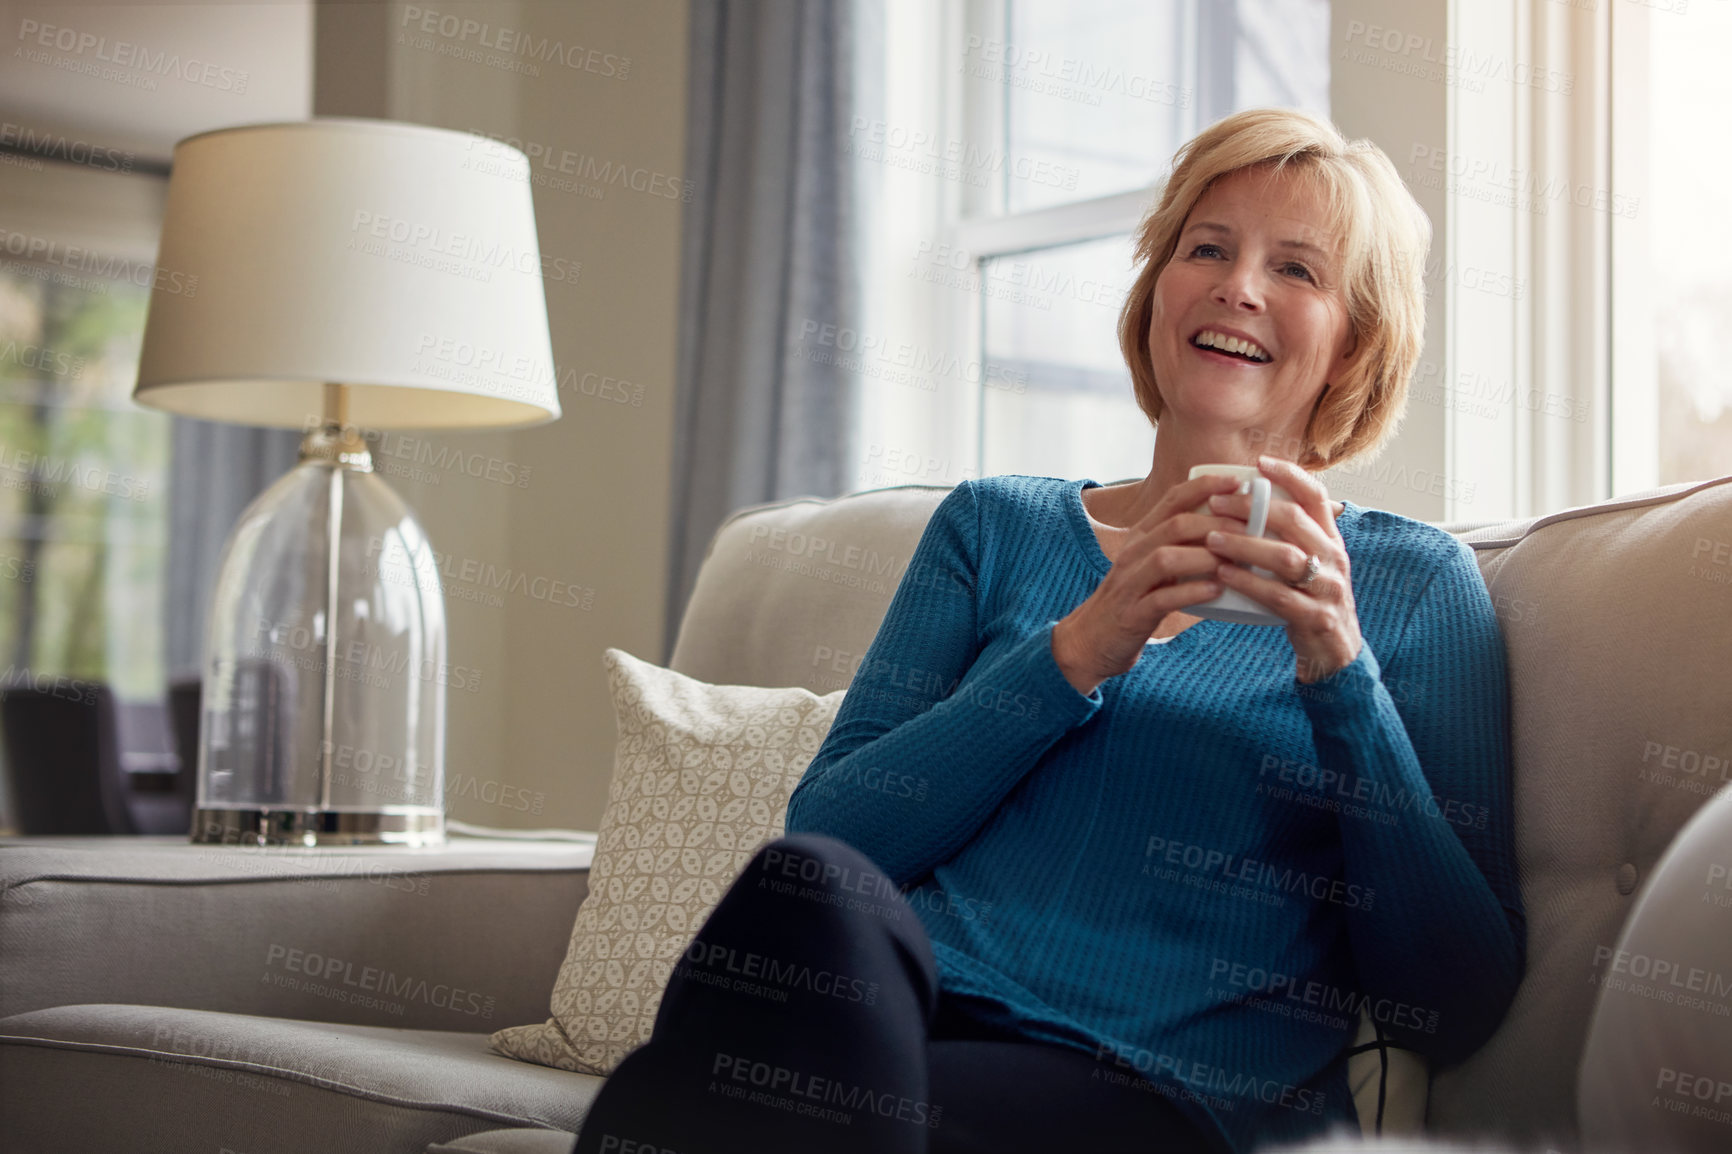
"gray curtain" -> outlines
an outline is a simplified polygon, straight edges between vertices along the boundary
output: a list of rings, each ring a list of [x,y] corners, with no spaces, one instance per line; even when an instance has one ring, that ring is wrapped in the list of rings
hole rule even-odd
[[[684,215],[666,659],[708,541],[727,514],[740,506],[800,495],[835,496],[844,490],[849,470],[845,456],[857,379],[845,368],[804,358],[803,323],[850,325],[858,308],[853,172],[846,148],[855,99],[853,59],[859,16],[851,0],[701,0],[691,5],[687,172],[697,187]]]
[[[172,446],[168,492],[168,561],[165,588],[165,657],[169,681],[202,676],[206,619],[223,546],[240,514],[262,491],[296,464],[300,437],[296,432],[219,424],[176,417],[173,421]]]

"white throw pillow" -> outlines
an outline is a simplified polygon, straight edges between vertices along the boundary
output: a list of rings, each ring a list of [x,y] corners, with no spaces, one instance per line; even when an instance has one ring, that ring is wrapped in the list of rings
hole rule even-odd
[[[823,741],[842,699],[841,690],[820,697],[803,689],[709,685],[609,648],[605,655],[618,728],[615,767],[590,873],[589,894],[579,907],[568,951],[551,996],[551,1018],[543,1024],[502,1029],[492,1036],[492,1048],[508,1057],[603,1076],[650,1036],[665,984],[685,948],[758,846],[783,834],[787,801]]]
[[[1594,1154],[1656,1150],[1685,1154],[1721,1154],[1732,1149],[1732,927],[1732,787],[1723,785],[1678,835],[1640,893],[1614,947],[1608,948],[1578,1078],[1578,1113],[1583,1149]],[[1723,751],[1717,759],[1723,772],[1728,764]]]

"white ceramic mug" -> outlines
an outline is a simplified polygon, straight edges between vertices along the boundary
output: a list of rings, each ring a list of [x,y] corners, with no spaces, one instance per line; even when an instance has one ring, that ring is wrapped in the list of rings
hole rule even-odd
[[[1267,529],[1267,517],[1271,503],[1293,500],[1285,490],[1271,483],[1257,467],[1228,464],[1203,464],[1190,469],[1190,478],[1208,475],[1231,476],[1249,484],[1252,507],[1245,531],[1247,535],[1280,540],[1279,534]],[[1285,620],[1235,589],[1226,589],[1214,599],[1183,608],[1179,611],[1194,616],[1257,625],[1285,626]],[[1271,571],[1252,565],[1249,571],[1265,577],[1273,577]],[[1195,510],[1203,514],[1210,511],[1206,502]]]

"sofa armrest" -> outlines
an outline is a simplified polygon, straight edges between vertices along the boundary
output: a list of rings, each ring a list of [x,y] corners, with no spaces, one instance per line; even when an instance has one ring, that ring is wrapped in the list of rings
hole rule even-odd
[[[462,839],[431,848],[378,847],[262,848],[189,844],[179,838],[0,838],[0,1017],[56,1005],[98,1003],[157,1005],[364,1025],[478,1032],[543,1019],[579,904],[585,895],[593,843]]]

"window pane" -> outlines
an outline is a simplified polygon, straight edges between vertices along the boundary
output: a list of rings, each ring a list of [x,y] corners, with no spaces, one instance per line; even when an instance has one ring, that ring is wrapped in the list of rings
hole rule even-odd
[[[1199,129],[1239,108],[1276,105],[1328,115],[1330,6],[1328,0],[1090,0],[1009,0],[1009,33],[1003,45],[970,42],[967,74],[1005,86],[1009,161],[1005,173],[1007,207],[1011,213],[1147,187],[1164,171],[1176,149]]]
[[[1007,180],[1007,205],[1014,212],[1145,187],[1154,182],[1195,119],[1195,94],[1185,26],[1190,5],[1183,0],[1111,0],[1083,5],[1067,0],[1010,0],[1009,35],[998,61],[982,61],[973,74],[1005,84],[1010,155],[1030,178]]]
[[[982,262],[986,375],[983,397],[983,474],[1014,473],[1113,480],[1146,474],[1151,460],[1155,432],[1132,398],[1129,373],[1119,352],[1116,333],[1118,311],[1130,286],[1131,238],[1117,237]]]
[[[1330,79],[1329,41],[1331,10],[1330,0],[1237,0],[1219,7],[1232,11],[1234,49],[1230,107],[1210,111],[1210,121],[1238,109],[1258,107],[1283,107],[1303,110],[1325,118],[1330,115],[1329,89]],[[1205,0],[1206,7],[1216,7],[1210,0]]]
[[[169,441],[167,416],[138,409],[131,401],[148,292],[127,262],[91,259],[74,275],[58,265],[9,260],[0,265],[0,661],[8,670],[4,685],[37,684],[58,677],[107,682],[121,698],[155,698],[164,690],[160,624],[165,541],[164,488]]]
[[[1649,202],[1642,206],[1651,230],[1651,276],[1658,369],[1660,484],[1732,474],[1732,371],[1723,352],[1724,334],[1732,329],[1732,269],[1725,256],[1732,251],[1732,216],[1726,212],[1726,190],[1732,186],[1732,153],[1713,142],[1725,108],[1732,107],[1732,73],[1724,64],[1732,53],[1732,4],[1691,5],[1685,13],[1655,11],[1649,19],[1652,79]]]

